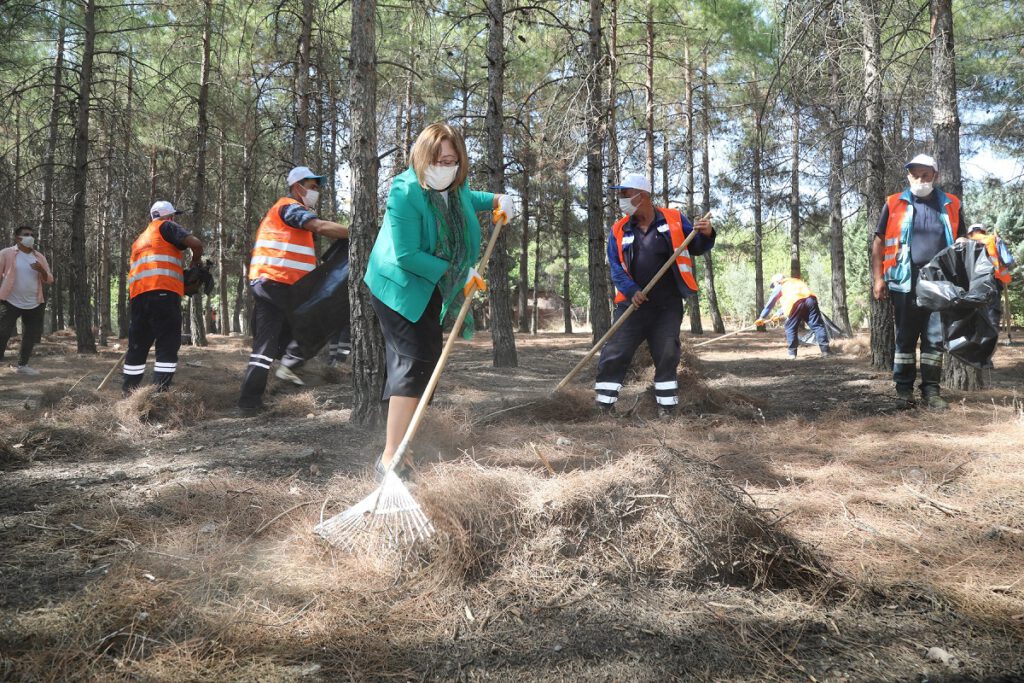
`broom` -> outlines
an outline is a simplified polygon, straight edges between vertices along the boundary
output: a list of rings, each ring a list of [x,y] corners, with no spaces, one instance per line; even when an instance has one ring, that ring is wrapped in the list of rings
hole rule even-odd
[[[332,545],[351,551],[358,549],[377,550],[405,546],[430,537],[435,532],[432,524],[395,471],[407,451],[418,428],[470,308],[473,296],[483,283],[473,279],[468,285],[464,301],[433,372],[406,431],[385,473],[380,487],[349,509],[315,526],[313,531]],[[508,221],[508,215],[496,208],[493,214],[494,228],[479,265],[479,274],[483,275],[502,228]]]

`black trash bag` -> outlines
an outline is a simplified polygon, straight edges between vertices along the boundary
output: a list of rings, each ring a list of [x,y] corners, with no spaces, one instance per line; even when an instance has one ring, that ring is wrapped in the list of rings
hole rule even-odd
[[[916,288],[917,305],[941,313],[944,347],[947,352],[973,367],[980,368],[991,367],[991,358],[995,350],[998,337],[997,315],[1000,293],[994,274],[994,268],[983,244],[973,240],[960,241],[938,253],[930,262],[921,269]]]
[[[824,324],[826,329],[828,342],[840,338],[844,338],[847,336],[844,331],[835,324],[824,312],[820,312]],[[817,345],[817,340],[814,331],[801,324],[801,331],[798,335],[799,341],[805,345]]]
[[[349,275],[348,240],[338,240],[324,253],[322,263],[295,283],[289,289],[289,308],[287,315],[294,340],[299,344],[299,354],[306,359],[312,359],[331,340],[336,338],[342,329],[349,324],[349,307],[348,284]]]
[[[210,270],[212,266],[212,261],[206,259],[205,263],[196,264],[191,266],[184,271],[183,279],[184,283],[184,295],[189,296],[197,294],[202,289],[204,294],[208,295],[211,294],[214,288],[214,279]]]

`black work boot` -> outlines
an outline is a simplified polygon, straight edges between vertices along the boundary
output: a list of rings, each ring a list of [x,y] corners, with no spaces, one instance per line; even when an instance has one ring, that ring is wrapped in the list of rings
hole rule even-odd
[[[896,407],[902,410],[914,408],[917,405],[913,391],[903,391],[897,390],[896,402]]]
[[[923,395],[923,401],[925,405],[929,410],[942,411],[947,410],[949,406],[948,402],[937,393],[929,393]]]

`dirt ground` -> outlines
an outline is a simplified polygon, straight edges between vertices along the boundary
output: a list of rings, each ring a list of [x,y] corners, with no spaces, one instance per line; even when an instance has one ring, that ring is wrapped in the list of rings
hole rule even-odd
[[[591,413],[592,364],[569,392],[552,400],[548,392],[588,349],[589,334],[519,336],[519,368],[494,369],[488,336],[458,344],[415,448],[414,494],[439,531],[428,544],[399,555],[370,556],[342,553],[311,533],[316,522],[341,512],[374,489],[367,469],[382,447],[382,431],[349,424],[349,373],[310,363],[305,390],[271,384],[270,411],[260,418],[240,418],[233,407],[248,352],[243,339],[212,336],[209,348],[183,347],[174,392],[120,399],[119,375],[101,393],[94,390],[122,349],[79,357],[68,334],[45,339],[33,361],[40,378],[0,373],[0,680],[21,681],[508,681],[775,681],[1020,681],[1024,671],[1024,345],[999,345],[989,390],[967,395],[948,392],[949,412],[895,411],[890,376],[868,367],[864,337],[838,342],[833,358],[821,359],[813,347],[796,361],[786,360],[782,331],[741,334],[695,350],[686,335],[679,416],[658,421],[650,388],[653,372],[640,354],[613,419]]]

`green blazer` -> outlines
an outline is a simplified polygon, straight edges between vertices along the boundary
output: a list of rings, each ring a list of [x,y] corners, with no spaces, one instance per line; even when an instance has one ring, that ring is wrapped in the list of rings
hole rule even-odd
[[[372,249],[364,281],[375,297],[413,323],[420,319],[434,290],[449,266],[449,262],[434,255],[438,236],[437,221],[429,206],[425,190],[420,186],[414,170],[410,168],[393,179],[389,194],[383,224]],[[475,212],[492,210],[493,193],[472,191],[465,182],[458,190],[470,239],[470,253],[474,258],[480,253],[481,229]]]

